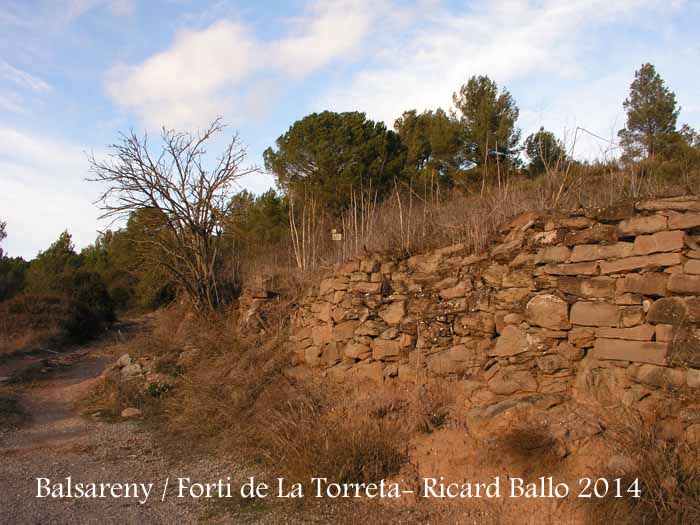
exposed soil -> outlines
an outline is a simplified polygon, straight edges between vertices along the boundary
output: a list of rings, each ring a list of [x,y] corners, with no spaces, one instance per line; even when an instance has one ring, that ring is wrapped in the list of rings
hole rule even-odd
[[[231,476],[235,487],[249,474],[233,461],[218,457],[176,463],[160,449],[145,425],[139,421],[106,422],[90,414],[81,414],[76,406],[113,357],[114,340],[128,338],[130,333],[149,328],[146,322],[142,321],[119,326],[102,341],[88,346],[73,348],[59,354],[26,356],[4,361],[0,372],[11,379],[27,421],[18,428],[0,428],[0,523],[120,523],[299,523],[355,523],[360,515],[365,523],[409,523],[427,517],[425,513],[348,501],[310,501],[302,506],[275,501],[245,501],[235,497],[230,500],[208,501],[177,497],[172,486],[163,502],[161,498],[166,478],[189,477],[196,481],[208,482]],[[94,498],[38,498],[38,478],[48,478],[65,486],[68,475],[76,483],[153,483],[154,487],[146,503],[141,505],[136,499]]]
[[[67,499],[37,498],[37,477],[49,478],[54,482],[64,482],[69,475],[76,482],[155,482],[155,487],[162,486],[169,470],[161,453],[152,443],[148,434],[140,429],[138,423],[130,422],[111,424],[80,415],[74,405],[87,391],[111,358],[109,341],[104,341],[90,346],[75,348],[48,358],[35,356],[4,362],[0,374],[11,374],[26,381],[19,386],[19,401],[29,420],[18,429],[0,429],[0,523],[157,523],[194,521],[195,509],[192,500],[167,499],[164,503],[153,492],[145,506],[132,499]]]
[[[204,459],[178,458],[177,462],[160,448],[145,423],[140,421],[105,422],[93,414],[81,414],[75,404],[85,395],[107,365],[114,359],[115,341],[129,339],[129,334],[149,328],[148,319],[120,325],[100,342],[47,357],[42,356],[22,357],[22,362],[4,361],[2,373],[12,372],[19,382],[14,385],[27,421],[18,428],[0,428],[0,523],[14,524],[23,523],[282,523],[493,523],[498,522],[499,512],[491,506],[471,505],[460,506],[383,504],[375,501],[306,499],[302,504],[277,499],[253,501],[237,498],[209,501],[177,497],[172,484],[175,477],[190,477],[194,481],[209,482],[231,476],[234,488],[252,474],[235,459],[212,456]],[[75,483],[154,483],[146,504],[140,504],[136,499],[94,498],[38,498],[38,478],[49,478],[52,483],[65,483],[69,475]],[[163,487],[168,476],[171,484],[167,496],[161,501]]]

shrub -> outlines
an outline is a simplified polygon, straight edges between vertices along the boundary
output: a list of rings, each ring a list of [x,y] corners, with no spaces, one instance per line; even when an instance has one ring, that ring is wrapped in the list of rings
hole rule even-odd
[[[109,298],[99,293],[95,296],[88,297],[80,295],[85,302],[81,302],[75,299],[56,295],[42,295],[24,293],[0,304],[0,354],[33,349],[38,346],[61,346],[68,343],[82,343],[102,330],[106,324],[112,320]]]

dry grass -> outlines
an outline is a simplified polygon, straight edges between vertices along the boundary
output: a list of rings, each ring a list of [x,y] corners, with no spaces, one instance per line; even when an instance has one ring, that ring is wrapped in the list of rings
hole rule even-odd
[[[334,482],[363,483],[375,482],[396,475],[407,460],[407,435],[401,422],[384,417],[369,408],[351,404],[341,405],[320,402],[312,397],[289,400],[280,407],[271,407],[266,416],[266,423],[261,424],[256,431],[260,450],[270,466],[289,479],[297,481],[308,480],[312,477],[325,477]]]
[[[621,408],[608,428],[607,436],[614,451],[631,459],[636,468],[624,476],[623,487],[628,486],[637,478],[642,497],[608,498],[594,502],[589,512],[589,523],[616,523],[683,524],[700,522],[700,452],[686,444],[664,437],[659,422],[646,422],[636,413]],[[620,474],[607,476],[614,479]]]
[[[546,173],[533,180],[518,172],[502,173],[498,183],[481,184],[481,174],[473,173],[472,179],[451,188],[397,185],[394,193],[378,204],[374,195],[354,196],[351,207],[340,217],[332,218],[319,215],[313,219],[313,231],[309,233],[304,251],[313,255],[306,257],[305,271],[326,267],[360,253],[379,253],[412,254],[461,242],[472,252],[481,252],[487,247],[495,232],[511,217],[525,211],[545,211],[552,212],[584,208],[603,208],[624,200],[663,195],[677,195],[700,191],[700,171],[683,175],[658,169],[620,168],[616,163],[588,165],[563,163],[549,168]],[[276,256],[277,268],[294,268],[295,264],[290,250],[290,257],[285,261]],[[331,241],[328,231],[335,229],[342,234],[342,241]]]

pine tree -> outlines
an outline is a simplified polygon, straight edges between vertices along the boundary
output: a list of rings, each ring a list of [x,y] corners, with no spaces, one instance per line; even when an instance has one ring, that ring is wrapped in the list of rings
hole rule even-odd
[[[676,104],[675,94],[666,87],[664,82],[651,63],[645,63],[635,74],[635,78],[630,87],[629,95],[623,105],[627,113],[627,123],[625,128],[619,131],[618,135],[626,156],[631,159],[643,158],[652,159],[660,152],[665,142],[675,133],[677,119],[680,109]]]
[[[566,155],[563,143],[551,132],[541,127],[538,132],[532,134],[527,137],[524,143],[525,151],[530,161],[528,168],[529,172],[533,175],[538,175],[549,169],[555,168],[556,164],[564,160]]]
[[[488,157],[496,157],[505,160],[512,158],[520,139],[520,130],[515,126],[520,112],[514,99],[506,88],[499,91],[497,83],[486,76],[473,76],[461,87],[459,93],[453,94],[453,102],[460,114],[460,121],[463,130],[465,143],[465,158],[479,165],[485,162]]]

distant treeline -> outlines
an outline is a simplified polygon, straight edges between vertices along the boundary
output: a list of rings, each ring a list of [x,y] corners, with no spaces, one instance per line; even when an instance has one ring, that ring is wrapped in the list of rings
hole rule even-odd
[[[185,188],[197,174],[196,168],[181,175],[183,193],[175,204],[186,208],[182,216],[146,197],[133,207],[125,206],[129,220],[123,228],[99,235],[94,244],[76,253],[68,231],[30,262],[0,254],[0,299],[6,312],[41,311],[41,304],[63,309],[69,331],[80,339],[110,322],[118,311],[153,309],[172,301],[185,287],[191,298],[206,297],[213,285],[216,297],[207,299],[210,306],[234,296],[246,275],[264,267],[311,269],[322,262],[321,245],[313,241],[331,225],[353,235],[358,250],[372,215],[386,202],[397,203],[400,222],[413,201],[439,203],[447,194],[478,192],[516,177],[529,182],[584,166],[571,158],[573,141],[542,128],[523,139],[518,125],[519,109],[511,94],[487,76],[474,76],[453,94],[453,107],[448,110],[406,111],[395,121],[393,131],[357,112],[315,112],[296,122],[264,152],[265,169],[274,176],[278,187],[256,196],[246,191],[229,193],[228,182],[208,191],[207,178]],[[652,64],[644,64],[636,73],[624,105],[628,118],[613,147],[618,154],[596,163],[609,170],[630,170],[688,181],[700,164],[700,137],[689,125],[678,126],[679,105]],[[122,145],[113,146],[123,161],[121,166],[92,163],[104,180],[120,182],[117,190],[132,196],[144,189],[129,179],[128,169],[140,168],[145,181],[162,176],[164,181],[173,176],[161,163],[137,163],[133,156],[147,150],[128,136]],[[187,152],[193,167],[198,167],[199,144],[173,131],[164,149],[176,161]],[[187,266],[198,264],[208,270],[206,283],[187,276]],[[174,223],[189,220],[187,213],[194,219],[185,227]],[[185,236],[197,237],[197,243],[185,243]],[[6,225],[1,223],[0,240],[6,235]],[[212,229],[202,234],[201,223]],[[176,242],[157,242],[172,237]],[[226,203],[211,204],[223,197]],[[205,201],[206,213],[198,207]],[[402,238],[399,247],[408,249]],[[237,169],[236,162],[225,169]],[[164,191],[157,184],[151,190]]]

